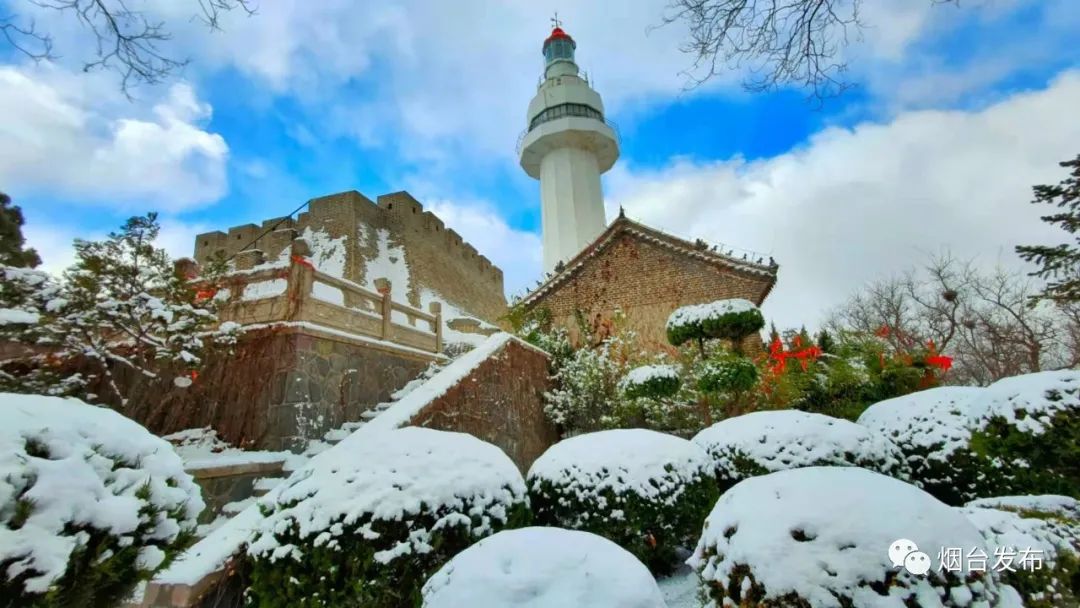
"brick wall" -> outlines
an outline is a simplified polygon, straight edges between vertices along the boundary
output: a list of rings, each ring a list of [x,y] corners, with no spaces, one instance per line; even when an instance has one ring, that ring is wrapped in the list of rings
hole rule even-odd
[[[202,264],[216,254],[233,255],[245,247],[261,250],[266,261],[275,261],[292,240],[307,228],[325,231],[333,238],[346,237],[346,259],[345,278],[361,284],[376,277],[367,277],[367,263],[378,255],[378,229],[390,231],[390,245],[403,247],[412,285],[404,286],[394,285],[392,289],[406,291],[410,304],[417,307],[422,305],[419,296],[423,288],[431,289],[458,308],[486,321],[496,322],[506,311],[502,271],[457,234],[405,191],[381,196],[374,202],[356,191],[349,191],[309,200],[308,210],[295,218],[277,218],[264,221],[261,225],[250,224],[198,235],[195,244],[194,258]],[[252,240],[276,225],[276,229],[259,238],[252,245]]]
[[[615,235],[614,241],[585,262],[585,266],[569,279],[555,287],[530,304],[531,308],[546,307],[550,309],[557,324],[567,328],[575,339],[579,339],[574,310],[580,310],[589,321],[612,319],[617,308],[625,314],[627,328],[636,331],[645,348],[658,349],[667,345],[665,327],[668,316],[676,307],[730,298],[743,298],[760,304],[769,290],[770,279],[764,276],[722,267],[627,233]],[[748,343],[761,344],[751,337]]]
[[[300,446],[306,439],[316,439],[345,422],[359,420],[362,412],[384,401],[427,367],[432,358],[327,337],[310,335],[297,328],[281,328],[248,334],[232,356],[207,363],[194,385],[184,389],[172,386],[171,381],[139,384],[132,389],[132,398],[124,413],[157,434],[162,435],[188,428],[211,426],[224,441],[249,449],[281,450]]]
[[[551,388],[548,356],[535,349],[511,340],[497,353],[485,361],[464,379],[426,407],[410,421],[410,425],[468,433],[498,446],[506,452],[524,474],[535,460],[558,439],[557,431],[543,413],[543,394]]]

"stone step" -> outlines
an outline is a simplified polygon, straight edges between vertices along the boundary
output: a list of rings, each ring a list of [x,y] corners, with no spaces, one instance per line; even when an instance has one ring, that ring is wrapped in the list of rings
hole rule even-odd
[[[285,477],[266,477],[255,480],[252,489],[252,495],[256,497],[261,497],[285,480]]]

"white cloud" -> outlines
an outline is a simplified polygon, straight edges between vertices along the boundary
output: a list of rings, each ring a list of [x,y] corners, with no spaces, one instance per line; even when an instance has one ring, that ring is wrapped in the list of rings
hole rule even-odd
[[[737,159],[708,163],[677,161],[663,170],[641,172],[618,165],[608,179],[609,216],[620,203],[630,216],[674,233],[762,251],[775,257],[781,268],[777,287],[766,303],[766,312],[783,325],[815,324],[823,314],[866,282],[918,264],[926,254],[946,249],[961,257],[976,257],[984,264],[1018,264],[1012,248],[1018,244],[1056,241],[1061,237],[1038,220],[1041,210],[1029,205],[1032,184],[1055,183],[1064,176],[1057,163],[1080,153],[1080,123],[1066,119],[1080,103],[1080,72],[1063,73],[1045,90],[1018,94],[977,112],[925,111],[903,113],[886,123],[864,123],[849,129],[831,128],[814,135],[804,147],[776,157],[750,162]]]
[[[453,229],[504,272],[504,290],[511,295],[523,293],[540,274],[541,262],[541,240],[538,234],[513,228],[487,205],[477,201],[464,202],[433,198],[423,198],[425,208],[435,214],[449,227]]]
[[[36,249],[42,259],[41,269],[58,276],[75,262],[75,254],[73,243],[76,238],[87,240],[97,240],[106,238],[106,231],[89,233],[81,227],[59,223],[45,223],[37,222],[24,225],[24,235],[28,246]],[[160,232],[155,244],[168,252],[173,259],[192,256],[196,235],[208,231],[207,226],[200,224],[189,224],[176,219],[167,218],[160,220]]]
[[[219,199],[227,189],[225,167],[229,149],[221,136],[204,130],[198,125],[210,117],[211,107],[197,98],[191,86],[182,83],[171,86],[160,99],[145,108],[126,102],[110,84],[95,76],[77,76],[54,67],[24,68],[0,65],[0,117],[0,141],[0,180],[11,193],[22,197],[32,193],[60,196],[73,203],[86,203],[126,209],[149,206],[175,211]]]

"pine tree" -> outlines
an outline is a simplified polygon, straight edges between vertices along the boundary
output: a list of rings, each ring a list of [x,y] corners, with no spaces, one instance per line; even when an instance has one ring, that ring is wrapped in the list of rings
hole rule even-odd
[[[24,220],[20,207],[11,205],[11,198],[6,194],[0,191],[0,266],[8,266],[22,268],[33,268],[40,264],[40,258],[35,250],[24,248],[25,241],[22,231]]]
[[[1050,246],[1043,245],[1019,246],[1015,249],[1022,259],[1041,266],[1032,275],[1048,280],[1042,297],[1061,302],[1080,302],[1080,154],[1074,160],[1061,162],[1061,166],[1072,170],[1068,177],[1056,185],[1038,185],[1033,188],[1035,196],[1032,204],[1051,204],[1062,211],[1041,217],[1044,222],[1058,226],[1073,236],[1073,242]]]

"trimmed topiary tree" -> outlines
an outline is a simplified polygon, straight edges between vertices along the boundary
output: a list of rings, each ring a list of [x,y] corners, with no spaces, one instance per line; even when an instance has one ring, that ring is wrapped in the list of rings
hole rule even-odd
[[[982,534],[990,548],[1000,548],[1017,556],[1010,568],[1002,569],[1001,580],[1018,590],[1026,608],[1073,608],[1080,605],[1080,502],[1072,498],[1060,496],[1015,496],[976,500],[960,509]],[[1038,567],[1016,564],[1025,554],[1039,561]]]
[[[525,483],[513,462],[497,447],[466,434],[410,427],[389,431],[357,432],[312,460],[266,496],[265,517],[247,552],[252,561],[250,601],[258,607],[341,606],[392,607],[419,605],[422,583],[451,557],[479,539],[504,528],[527,525],[529,517]]]
[[[46,608],[71,606],[113,608],[140,582],[167,563],[193,537],[197,516],[204,506],[198,489],[169,443],[113,410],[89,405],[78,400],[32,395],[0,393],[0,593],[5,605]]]
[[[591,533],[554,528],[531,527],[500,532],[475,544],[453,558],[431,578],[423,588],[424,608],[500,607],[523,606],[540,607],[641,608],[667,608],[655,580],[646,567],[631,554],[611,541]]]
[[[740,394],[753,388],[759,380],[759,374],[757,366],[749,358],[738,356],[726,356],[705,363],[699,372],[697,385],[700,390],[707,393],[731,393]]]
[[[968,409],[970,402],[984,390],[973,387],[937,387],[878,402],[864,411],[858,419],[858,423],[889,438],[901,451],[910,467],[910,481],[945,503],[960,506],[973,498],[994,494],[995,477],[988,477],[983,460],[970,449],[971,433]]]
[[[959,512],[910,484],[857,467],[811,467],[784,471],[745,480],[723,494],[708,517],[699,544],[688,563],[700,574],[703,592],[718,606],[791,607],[837,607],[906,606],[910,608],[968,608],[972,606],[1002,606],[1002,597],[1011,590],[999,583],[996,572],[953,572],[939,569],[936,557],[939,547],[985,547],[979,531]],[[915,574],[891,561],[891,552],[904,564],[930,566],[925,574]],[[907,544],[889,551],[897,539],[912,540],[912,552]]]
[[[731,340],[735,351],[740,352],[742,340],[764,328],[764,319],[759,309],[750,301],[743,299],[726,299],[703,304],[685,306],[677,309],[670,315],[666,325],[668,339],[671,344],[678,346],[688,341],[697,341],[704,357],[703,341],[709,339],[720,339]]]
[[[986,461],[997,481],[996,488],[999,494],[1055,494],[1080,497],[1080,369],[1028,374],[1001,379],[987,387],[969,403],[968,412],[972,428],[971,448]]]
[[[645,365],[632,369],[620,382],[620,387],[627,398],[634,399],[638,398],[661,399],[674,396],[679,390],[681,386],[681,380],[680,373],[677,367],[672,365]]]
[[[724,420],[698,433],[692,441],[702,447],[712,458],[721,492],[747,478],[783,470],[815,466],[848,466],[865,468],[905,480],[910,475],[902,452],[884,436],[852,422],[823,415],[792,410],[782,410],[751,413]]]
[[[620,429],[584,434],[560,442],[550,448],[532,465],[527,478],[535,519],[541,524],[592,532],[615,542],[634,555],[656,573],[668,573],[676,564],[676,548],[695,539],[705,516],[718,495],[709,457],[699,447],[684,439],[644,429]]]

